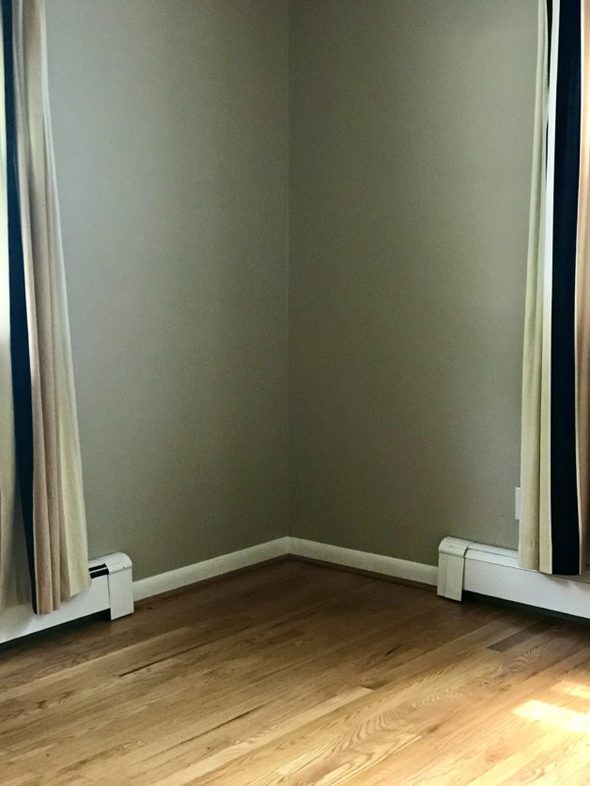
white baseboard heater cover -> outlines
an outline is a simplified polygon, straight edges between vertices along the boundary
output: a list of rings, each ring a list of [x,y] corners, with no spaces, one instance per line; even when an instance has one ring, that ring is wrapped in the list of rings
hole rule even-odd
[[[0,612],[0,644],[12,640],[103,611],[109,611],[111,620],[130,614],[134,612],[132,577],[132,564],[130,559],[125,553],[115,553],[88,562],[91,579],[91,583],[89,588],[62,605],[57,611],[44,615],[35,615],[32,611],[30,604],[18,605]]]
[[[455,600],[461,600],[463,591],[506,600],[540,608],[590,619],[590,571],[576,577],[561,577],[548,575],[519,567],[517,551],[472,542],[452,537],[444,538],[439,547],[438,595]]]

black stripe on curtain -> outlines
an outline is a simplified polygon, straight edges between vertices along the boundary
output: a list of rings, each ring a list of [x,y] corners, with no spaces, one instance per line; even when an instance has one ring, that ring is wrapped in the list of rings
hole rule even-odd
[[[33,436],[31,379],[22,238],[19,200],[16,127],[14,85],[14,70],[12,0],[2,0],[2,21],[4,53],[4,69],[6,128],[8,219],[11,350],[12,377],[14,404],[16,467],[25,535],[32,592],[33,608],[36,612],[36,593],[33,522]]]
[[[556,106],[553,235],[553,279],[551,357],[551,501],[553,574],[579,574],[580,550],[576,466],[575,355],[575,288],[581,108],[581,19],[580,0],[561,0],[560,11]]]

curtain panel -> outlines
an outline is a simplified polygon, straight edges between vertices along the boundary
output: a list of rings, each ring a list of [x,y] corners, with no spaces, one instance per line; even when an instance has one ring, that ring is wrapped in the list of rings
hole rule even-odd
[[[3,75],[0,100],[0,174],[2,181],[0,209],[0,607],[7,604],[9,578],[20,533],[15,531],[17,521],[23,528],[34,611],[47,614],[89,585],[85,514],[60,225],[57,203],[47,84],[43,2],[39,0],[0,0],[2,33],[0,52]]]
[[[521,466],[522,508],[519,549],[521,565],[551,574],[574,575],[583,572],[587,561],[588,499],[590,476],[590,297],[589,232],[590,120],[587,94],[590,88],[590,0],[539,0],[535,120],[530,213],[524,346]]]

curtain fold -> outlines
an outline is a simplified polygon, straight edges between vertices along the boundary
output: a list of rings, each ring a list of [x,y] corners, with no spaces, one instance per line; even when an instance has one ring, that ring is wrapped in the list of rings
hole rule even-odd
[[[4,50],[6,168],[5,187],[7,202],[10,351],[16,472],[27,550],[34,611],[48,613],[89,585],[85,514],[61,236],[56,192],[47,85],[43,0],[1,0]],[[2,533],[15,526],[8,512],[0,521],[0,548]]]
[[[0,609],[8,604],[10,578],[12,572],[14,515],[15,458],[14,421],[12,380],[9,281],[8,209],[7,190],[4,186],[0,191],[0,447]],[[5,85],[3,77],[0,81],[0,183],[7,183],[6,115],[5,108]],[[0,67],[4,76],[4,51],[3,36],[0,36]]]
[[[589,41],[585,28],[588,17],[588,0],[539,0],[535,128],[533,150],[523,368],[521,469],[522,509],[519,552],[522,566],[552,574],[573,575],[583,572],[586,562],[586,535],[588,527],[588,485],[590,478],[588,451],[590,318],[588,254],[589,246],[588,206],[589,132],[584,85],[588,83]]]

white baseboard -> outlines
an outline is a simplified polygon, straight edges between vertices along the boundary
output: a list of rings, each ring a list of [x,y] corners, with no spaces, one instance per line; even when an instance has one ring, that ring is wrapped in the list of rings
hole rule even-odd
[[[322,561],[342,566],[429,585],[437,585],[438,567],[393,557],[336,546],[298,538],[290,537],[289,554]]]
[[[519,565],[517,551],[479,544],[464,540],[448,537],[441,542],[439,549],[439,571],[438,594],[454,600],[461,600],[464,591],[470,592],[585,618],[590,618],[590,572],[574,577],[551,576],[523,568]]]
[[[136,601],[177,589],[244,568],[252,566],[288,554],[289,537],[285,537],[189,565],[170,571],[135,581],[133,587]]]
[[[216,577],[279,557],[291,555],[314,559],[337,565],[431,585],[437,585],[437,567],[386,556],[345,548],[298,538],[284,537],[269,542],[186,566],[178,569],[135,581],[133,587],[135,600],[137,601]]]
[[[438,585],[438,595],[460,601],[463,592],[467,591],[582,617],[590,618],[590,573],[575,579],[550,576],[520,568],[516,551],[476,543],[456,538],[444,538],[439,549],[439,567],[294,537],[285,537],[133,582],[134,600],[140,600],[280,557],[292,555],[427,585]]]

